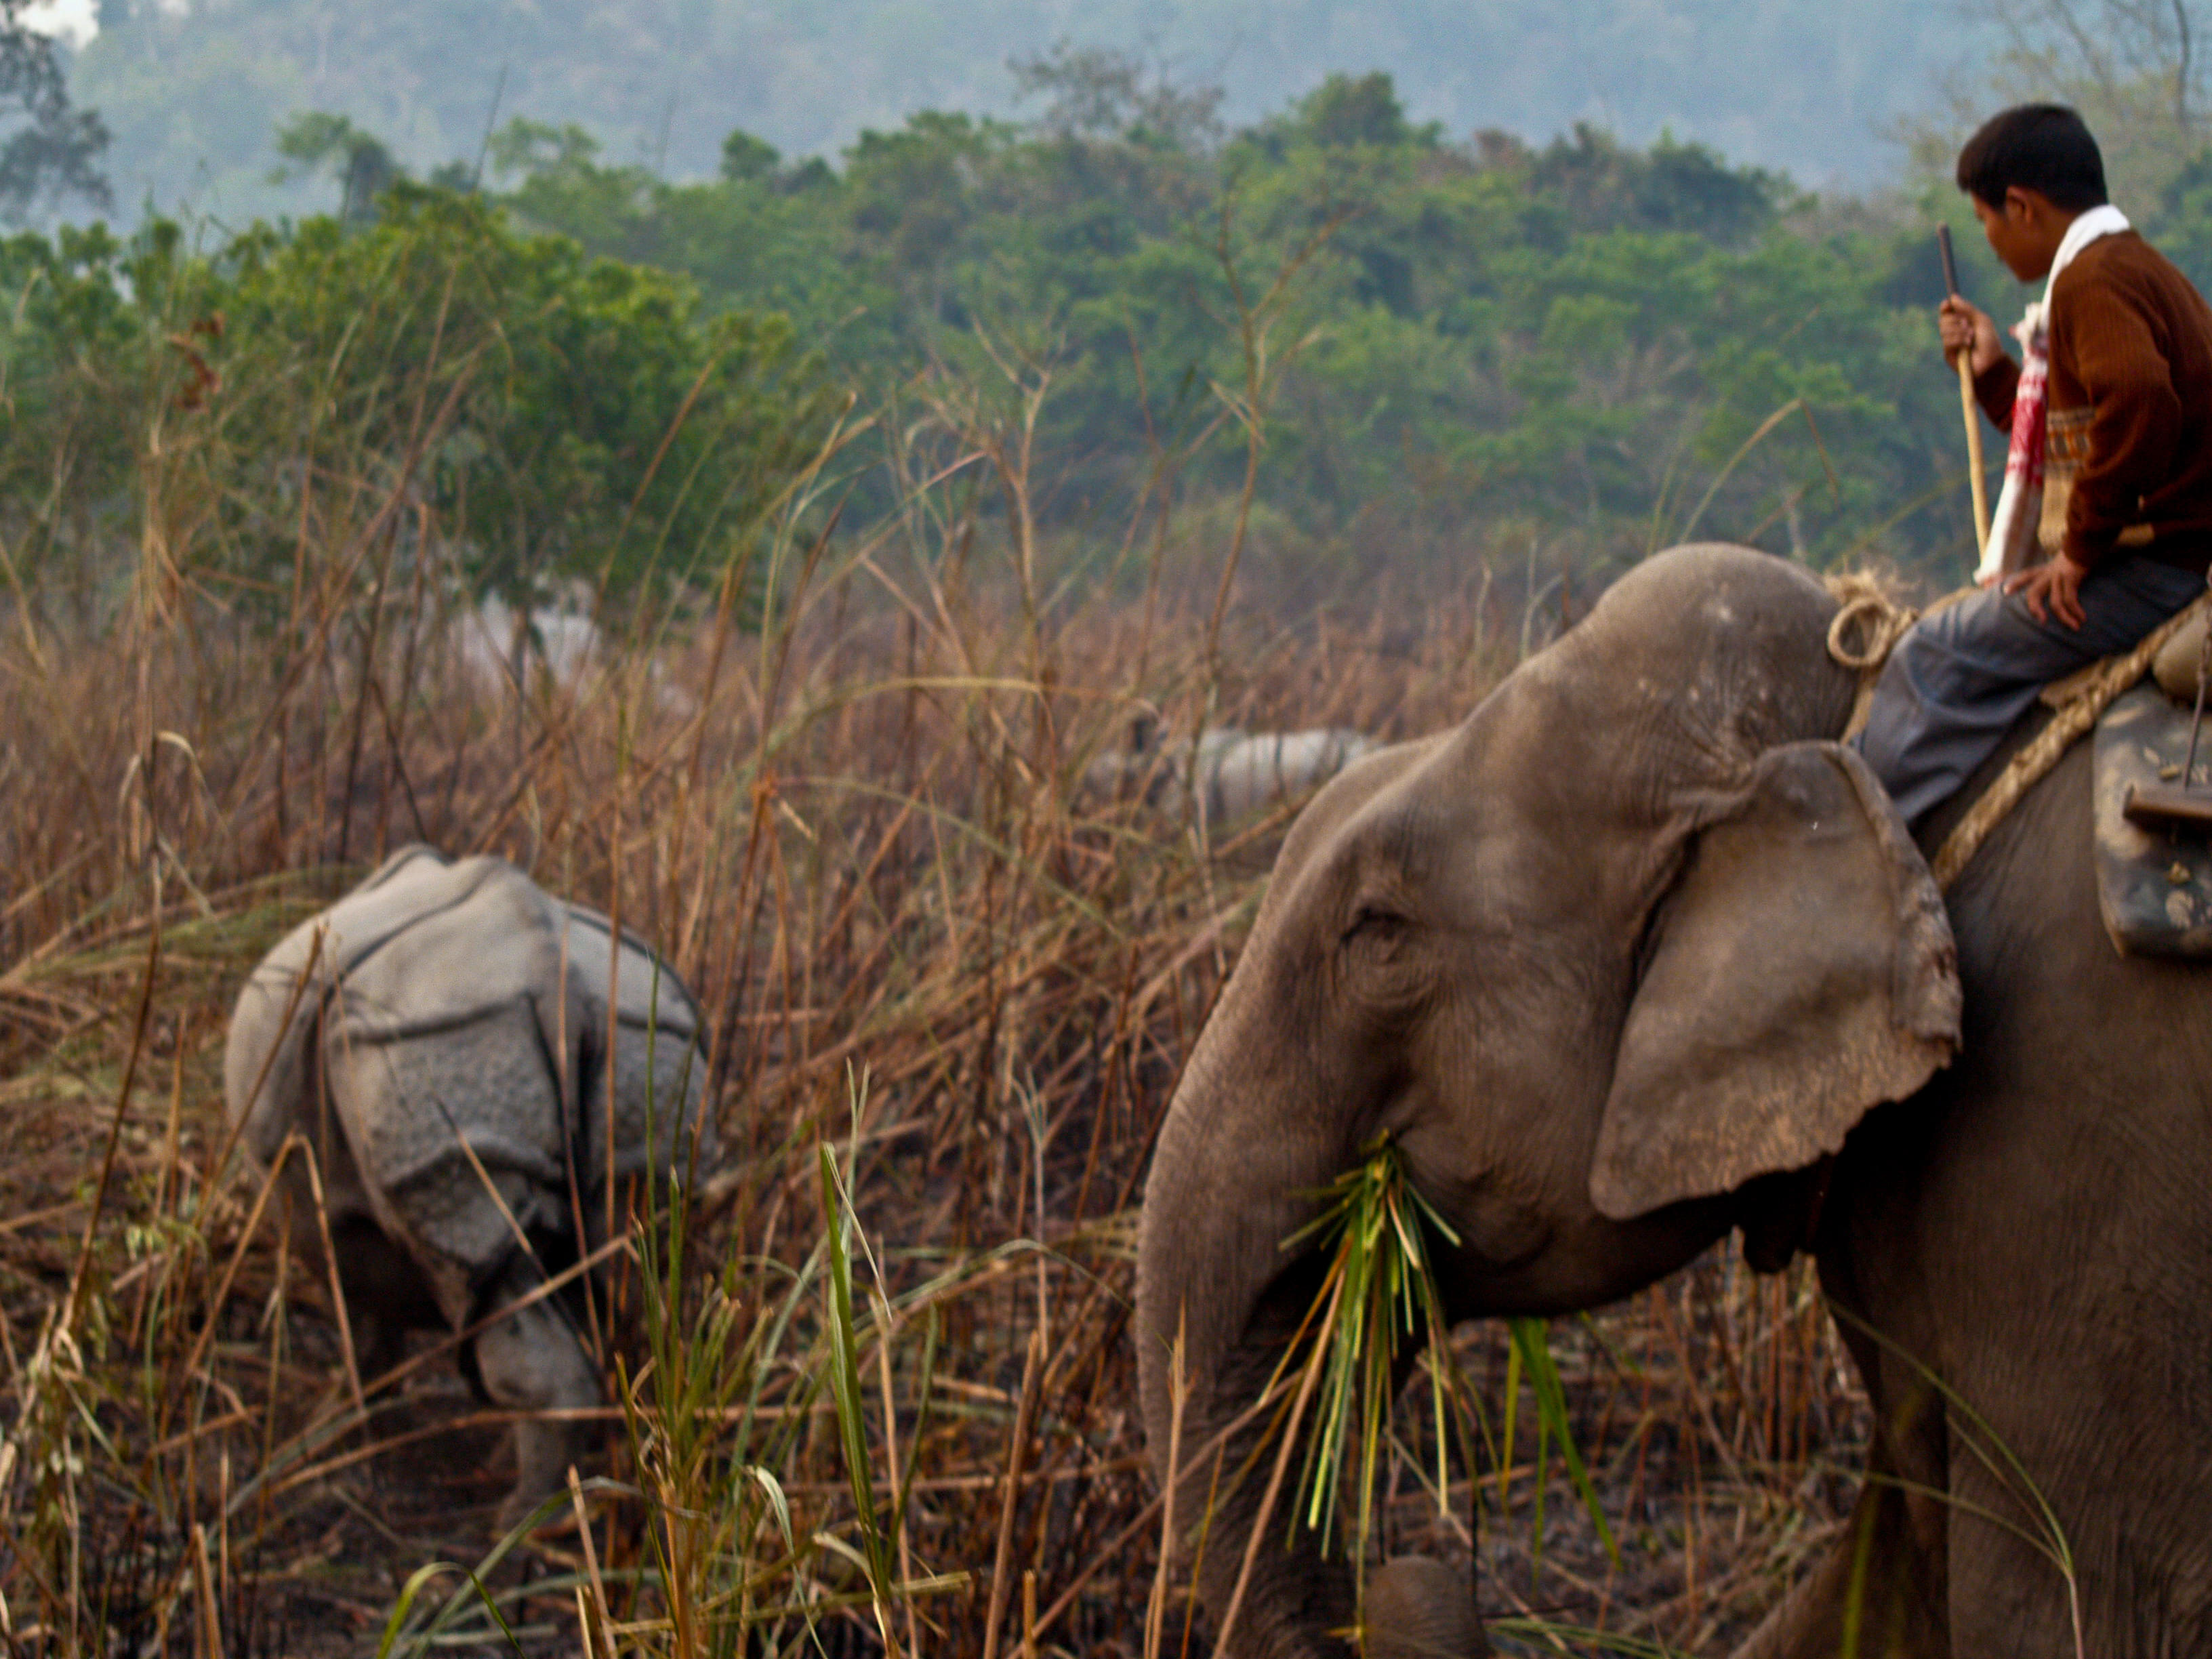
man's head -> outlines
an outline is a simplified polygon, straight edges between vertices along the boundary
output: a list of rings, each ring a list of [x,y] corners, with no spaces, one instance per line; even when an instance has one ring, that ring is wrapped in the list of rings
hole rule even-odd
[[[1956,181],[1969,196],[1993,250],[2019,279],[2028,282],[2046,275],[2068,226],[2081,213],[2107,201],[2101,153],[2085,124],[2072,108],[2051,104],[2030,104],[2010,108],[1989,119],[1968,141],[1957,159]]]

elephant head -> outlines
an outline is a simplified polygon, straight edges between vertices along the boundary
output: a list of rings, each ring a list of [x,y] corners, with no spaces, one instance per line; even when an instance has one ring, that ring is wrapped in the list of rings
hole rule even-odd
[[[1617,582],[1582,623],[1508,677],[1455,731],[1361,759],[1317,797],[1287,836],[1250,939],[1175,1093],[1144,1197],[1138,1284],[1140,1381],[1152,1457],[1164,1477],[1171,1421],[1186,1454],[1176,1513],[1188,1522],[1213,1504],[1198,1588],[1218,1620],[1236,1583],[1269,1459],[1239,1481],[1254,1431],[1224,1434],[1273,1372],[1319,1283],[1318,1259],[1288,1249],[1326,1188],[1379,1133],[1395,1137],[1414,1182],[1459,1239],[1431,1243],[1450,1316],[1558,1313],[1609,1303],[1680,1266],[1746,1215],[1745,1188],[1831,1154],[1870,1107],[1913,1093],[1955,1049],[1960,1004],[1952,942],[1939,894],[1877,782],[1839,743],[1855,687],[1823,647],[1834,601],[1797,568],[1748,550],[1705,546],[1662,554]],[[1338,1652],[1353,1616],[1349,1571],[1302,1532],[1291,1550],[1262,1541],[1225,1651],[1271,1656]],[[1368,1652],[1424,1650],[1434,1642],[1382,1627],[1422,1575],[1395,1563],[1368,1603]],[[1170,1355],[1180,1338],[1183,1384],[1176,1403]],[[1473,1630],[1462,1609],[1428,1627]]]

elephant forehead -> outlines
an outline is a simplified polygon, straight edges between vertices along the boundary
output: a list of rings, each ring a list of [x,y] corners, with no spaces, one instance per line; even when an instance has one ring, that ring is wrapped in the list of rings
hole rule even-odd
[[[1741,781],[1763,751],[1794,732],[1796,716],[1784,706],[1773,678],[1730,641],[1700,653],[1682,653],[1673,641],[1615,641],[1597,635],[1532,662],[1500,689],[1492,770],[1531,799],[1599,823],[1618,816],[1663,812],[1666,790],[1691,784],[1721,787]]]
[[[1835,603],[1808,573],[1784,560],[1749,549],[1705,544],[1674,550],[1648,560],[1609,588],[1588,618],[1545,654],[1560,683],[1589,688],[1600,701],[1632,702],[1660,728],[1686,727],[1725,764],[1740,766],[1772,744],[1838,720],[1852,690],[1850,676],[1829,659],[1824,641]]]
[[[1664,854],[1658,824],[1648,817],[1632,818],[1622,810],[1618,783],[1595,793],[1571,780],[1553,788],[1489,789],[1481,801],[1417,824],[1396,864],[1419,890],[1426,921],[1478,939],[1534,937],[1566,927],[1579,934],[1623,912],[1649,884],[1650,868]]]
[[[1531,769],[1553,762],[1522,751],[1518,737],[1501,722],[1472,724],[1364,800],[1309,848],[1296,868],[1278,871],[1273,919],[1308,947],[1333,948],[1343,928],[1363,906],[1398,912],[1419,926],[1477,939],[1545,930],[1548,921],[1572,921],[1579,928],[1615,889],[1628,886],[1639,866],[1613,854],[1648,849],[1648,841],[1618,833],[1619,807],[1579,780],[1546,779]]]
[[[1639,641],[1662,653],[1703,654],[1717,637],[1733,635],[1793,651],[1807,632],[1822,634],[1834,606],[1817,580],[1802,568],[1757,549],[1719,544],[1693,544],[1663,550],[1627,572],[1601,595],[1586,623],[1622,646]]]

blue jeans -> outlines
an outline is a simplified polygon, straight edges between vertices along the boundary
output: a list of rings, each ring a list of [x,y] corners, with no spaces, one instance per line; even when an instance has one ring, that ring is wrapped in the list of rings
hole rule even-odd
[[[1917,829],[1928,813],[1953,794],[1996,749],[2045,686],[2103,658],[2131,650],[2157,626],[2207,590],[2205,575],[2139,556],[2115,555],[2094,568],[2079,589],[2085,623],[2078,631],[2055,619],[2038,623],[2021,599],[1989,588],[1922,619],[1898,642],[1880,676],[1857,746],[1911,827]]]

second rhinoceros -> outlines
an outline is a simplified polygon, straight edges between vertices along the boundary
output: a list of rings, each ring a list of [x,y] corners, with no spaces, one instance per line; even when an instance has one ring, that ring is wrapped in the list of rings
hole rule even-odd
[[[1164,739],[1148,720],[1139,723],[1130,746],[1094,758],[1084,775],[1084,788],[1093,796],[1115,795],[1134,783],[1147,805],[1173,817],[1195,817],[1201,805],[1207,823],[1216,826],[1231,823],[1304,794],[1380,745],[1360,732],[1338,727],[1255,732],[1229,726],[1206,731],[1194,749],[1187,737]]]
[[[236,1001],[224,1057],[227,1109],[249,1156],[268,1169],[296,1133],[313,1152],[362,1376],[373,1377],[399,1359],[408,1328],[483,1325],[463,1359],[489,1400],[509,1409],[552,1411],[597,1405],[600,1385],[566,1297],[550,1294],[493,1318],[603,1241],[608,1180],[682,1178],[710,1166],[714,1140],[700,1112],[707,1087],[702,1016],[690,994],[649,947],[593,910],[553,897],[504,860],[480,856],[455,860],[420,845],[397,852],[354,891],[288,935],[254,969]],[[568,1422],[522,1419],[515,1429],[517,1476],[501,1515],[510,1524],[562,1482],[572,1448]],[[322,1235],[306,1164],[295,1149],[283,1174],[299,1247],[319,1256]]]

